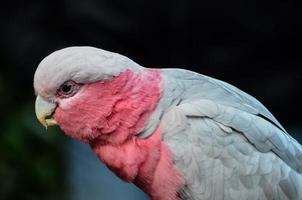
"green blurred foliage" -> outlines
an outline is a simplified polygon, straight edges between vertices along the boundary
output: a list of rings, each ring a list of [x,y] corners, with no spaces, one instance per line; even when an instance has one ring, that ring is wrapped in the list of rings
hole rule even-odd
[[[10,101],[1,101],[2,112],[0,124],[1,125],[0,142],[0,199],[11,200],[21,199],[28,200],[56,199],[60,200],[67,199],[66,184],[64,173],[66,170],[64,167],[64,148],[65,140],[63,135],[58,133],[58,128],[51,128],[46,131],[37,121],[34,113],[34,98],[31,98],[33,101],[23,102],[15,105]],[[5,91],[0,86],[0,94],[5,94]]]

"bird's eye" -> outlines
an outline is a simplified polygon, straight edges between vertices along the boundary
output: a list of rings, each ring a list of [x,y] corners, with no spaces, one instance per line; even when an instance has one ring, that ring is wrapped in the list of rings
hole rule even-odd
[[[77,91],[79,88],[81,86],[73,81],[68,81],[64,83],[60,86],[60,87],[57,92],[57,96],[65,98],[73,96]]]
[[[61,92],[67,93],[71,92],[72,86],[71,84],[63,84],[61,90],[63,91]]]

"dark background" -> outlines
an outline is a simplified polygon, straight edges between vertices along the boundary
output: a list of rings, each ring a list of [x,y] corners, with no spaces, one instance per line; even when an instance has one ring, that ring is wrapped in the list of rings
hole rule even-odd
[[[92,199],[142,199],[141,194],[135,197],[136,189],[128,189],[129,185],[117,186],[116,182],[111,182],[113,175],[103,175],[104,168],[87,148],[65,137],[58,128],[52,128],[46,132],[37,121],[34,114],[34,92],[32,86],[33,74],[40,61],[51,52],[64,47],[76,45],[89,45],[124,54],[145,67],[177,67],[190,69],[229,82],[259,99],[276,117],[295,138],[301,141],[302,137],[301,112],[302,76],[302,49],[301,8],[292,0],[232,0],[228,1],[214,0],[201,1],[185,0],[170,0],[166,1],[152,0],[121,1],[115,0],[63,0],[41,1],[35,0],[20,1],[10,0],[0,7],[1,19],[0,84],[0,199],[10,200],[15,199],[71,199],[75,200]],[[100,174],[96,175],[99,166]],[[101,179],[103,183],[97,183]]]

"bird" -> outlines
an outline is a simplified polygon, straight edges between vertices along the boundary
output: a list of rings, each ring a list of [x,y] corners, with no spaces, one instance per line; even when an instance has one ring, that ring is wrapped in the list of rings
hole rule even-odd
[[[58,125],[66,135],[90,146],[99,159],[122,180],[136,185],[149,196],[151,200],[302,200],[302,147],[284,128],[262,103],[251,96],[232,85],[217,79],[188,70],[176,68],[145,68],[127,57],[120,54],[88,46],[72,46],[55,51],[41,61],[34,74],[34,88],[36,96],[35,113],[40,123],[46,127]]]

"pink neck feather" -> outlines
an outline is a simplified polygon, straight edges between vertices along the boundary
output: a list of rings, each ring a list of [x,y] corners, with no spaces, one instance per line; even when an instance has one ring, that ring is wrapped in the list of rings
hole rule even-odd
[[[133,182],[145,191],[154,200],[179,200],[177,193],[183,184],[182,177],[173,166],[169,148],[161,141],[161,134],[159,129],[150,137],[146,139],[140,139],[135,136],[144,128],[145,123],[152,112],[156,107],[161,95],[161,79],[159,70],[147,70],[141,74],[136,74],[129,70],[127,70],[117,77],[108,81],[102,81],[86,85],[81,94],[73,100],[67,103],[68,106],[59,106],[55,113],[55,118],[66,134],[83,142],[89,143],[99,158],[113,171],[125,181]]]
[[[145,121],[155,108],[160,97],[161,92],[160,87],[161,79],[159,70],[147,70],[140,75],[128,70],[111,80],[95,82],[84,86],[83,90],[66,102],[62,102],[56,110],[54,117],[66,134],[74,138],[82,141],[88,143],[93,140],[97,139],[105,143],[118,144],[122,143],[129,138],[138,133],[144,128]]]
[[[109,144],[104,145],[96,143],[91,143],[90,145],[99,158],[101,160],[118,176],[125,181],[134,183],[149,195],[152,200],[181,200],[177,193],[183,185],[184,181],[181,175],[174,167],[172,161],[170,152],[168,148],[161,139],[160,129],[157,129],[152,135],[152,136],[146,139],[140,139],[135,137],[118,146],[113,146]]]

